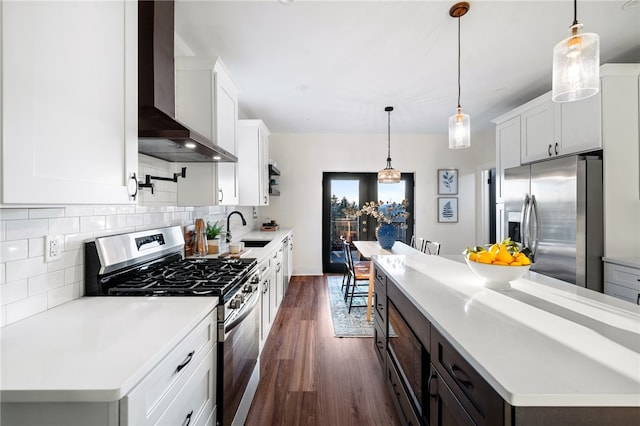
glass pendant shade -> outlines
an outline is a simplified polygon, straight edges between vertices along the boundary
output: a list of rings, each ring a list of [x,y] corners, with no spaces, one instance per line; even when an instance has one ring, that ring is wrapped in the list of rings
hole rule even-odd
[[[400,182],[401,178],[401,174],[400,170],[398,170],[391,168],[386,168],[379,171],[378,174],[378,183],[396,183]]]
[[[577,33],[582,24],[576,24],[571,27],[572,35],[558,43],[555,47],[553,53],[552,98],[554,102],[569,102],[587,98],[598,93],[600,84],[599,71],[600,66],[599,43],[599,36],[594,33]]]
[[[390,147],[390,113],[395,108],[389,106],[384,108],[388,115],[388,155],[386,161],[386,167],[378,172],[378,183],[399,183],[401,179],[401,172],[393,168],[391,164]]]
[[[449,148],[452,149],[470,148],[470,116],[462,113],[462,108],[458,107],[456,114],[455,114],[449,118]]]

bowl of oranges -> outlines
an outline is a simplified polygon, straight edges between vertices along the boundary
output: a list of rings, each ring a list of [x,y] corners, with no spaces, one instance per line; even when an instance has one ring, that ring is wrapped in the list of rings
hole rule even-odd
[[[485,287],[489,288],[502,290],[511,288],[509,282],[521,278],[529,270],[531,263],[528,249],[520,249],[517,243],[508,238],[499,243],[495,243],[486,247],[468,247],[465,251],[465,261],[473,272],[484,280]]]

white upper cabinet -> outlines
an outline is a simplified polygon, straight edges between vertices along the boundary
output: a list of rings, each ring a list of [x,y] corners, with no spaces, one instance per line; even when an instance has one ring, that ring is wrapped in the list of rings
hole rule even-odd
[[[496,129],[496,195],[498,203],[503,201],[503,192],[504,170],[508,168],[520,166],[520,150],[521,146],[520,141],[521,134],[520,117],[519,115],[502,122],[498,122]]]
[[[521,163],[528,163],[552,157],[568,155],[601,149],[602,145],[601,126],[601,92],[584,100],[564,103],[556,103],[551,100],[551,92],[548,92],[524,105],[520,114],[521,120]]]
[[[237,122],[238,112],[237,89],[220,58],[188,57],[175,57],[176,73],[176,118],[235,156],[238,156],[237,143]],[[238,178],[238,163],[187,163],[187,178],[179,180],[178,195],[178,204],[187,206],[196,205],[237,205],[239,201]]]
[[[268,166],[269,144],[268,138],[270,133],[266,126],[262,120],[238,120],[238,155],[239,159],[238,164],[240,183],[239,193],[240,195],[240,205],[247,206],[265,206],[269,204],[269,179]]]
[[[128,1],[90,2],[12,2],[0,2],[0,35],[2,48],[0,63],[2,83],[0,90],[0,130],[2,158],[1,204],[122,204],[135,202],[137,163],[137,3]]]
[[[561,143],[560,116],[561,106],[551,100],[551,94],[549,92],[527,103],[521,114],[521,162],[526,163],[555,156],[560,153]]]
[[[561,105],[561,132],[562,152],[567,153],[578,153],[596,150],[602,148],[601,112],[601,105],[602,89],[598,94],[579,101],[563,103]]]

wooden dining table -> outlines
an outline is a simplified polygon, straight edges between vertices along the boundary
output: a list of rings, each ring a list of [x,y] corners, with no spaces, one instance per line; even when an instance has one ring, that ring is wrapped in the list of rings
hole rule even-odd
[[[385,249],[381,247],[377,241],[353,241],[354,245],[362,257],[371,260],[368,293],[368,298],[366,316],[366,320],[370,322],[374,282],[374,266],[372,256],[377,255],[405,255],[414,254],[419,251],[400,241],[395,242],[391,249]]]

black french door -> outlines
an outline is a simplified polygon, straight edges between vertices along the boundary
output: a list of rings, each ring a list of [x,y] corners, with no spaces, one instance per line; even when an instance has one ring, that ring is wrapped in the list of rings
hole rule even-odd
[[[408,243],[413,235],[414,225],[413,205],[414,197],[414,178],[413,173],[403,173],[400,182],[395,184],[378,184],[377,179],[377,173],[324,172],[323,177],[322,251],[323,261],[323,271],[327,273],[344,271],[344,260],[341,236],[349,242],[359,240],[375,240],[375,229],[378,223],[368,216],[357,217],[355,214],[366,201],[400,202],[404,199],[409,200],[409,216],[404,224],[398,224],[398,240]]]

